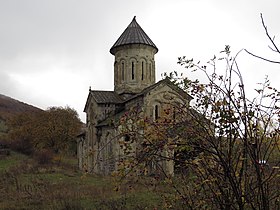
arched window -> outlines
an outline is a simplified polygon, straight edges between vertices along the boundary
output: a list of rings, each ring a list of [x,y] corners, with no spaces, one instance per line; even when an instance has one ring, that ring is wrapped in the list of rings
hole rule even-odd
[[[155,120],[158,120],[159,116],[159,106],[157,105],[155,105],[154,110],[154,116]]]
[[[142,61],[141,75],[141,80],[144,80],[144,62]]]
[[[152,67],[150,62],[149,65],[149,70],[150,76],[150,80],[152,80]]]
[[[125,68],[124,61],[120,64],[122,65],[121,68],[121,78],[123,82],[124,80]]]
[[[132,64],[131,69],[131,75],[133,77],[131,77],[133,81],[135,78],[135,71],[134,67],[135,69],[134,62],[130,63]]]
[[[126,142],[130,141],[130,137],[127,133],[124,137],[124,141]]]
[[[176,119],[176,109],[174,105],[173,107],[173,119],[174,123]]]

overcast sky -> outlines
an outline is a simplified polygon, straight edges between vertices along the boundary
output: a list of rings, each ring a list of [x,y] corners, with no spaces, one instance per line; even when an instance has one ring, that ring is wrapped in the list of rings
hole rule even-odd
[[[143,0],[139,1],[129,0],[0,0],[0,93],[44,109],[51,106],[69,106],[77,110],[81,119],[85,121],[83,110],[87,97],[89,88],[103,90],[113,90],[113,66],[114,58],[108,51],[131,21],[134,15],[138,22],[160,50],[156,55],[156,62],[157,80],[161,79],[161,72],[179,71],[183,69],[177,64],[177,58],[184,55],[190,58],[205,61],[223,49],[225,45],[230,45],[234,53],[245,48],[257,54],[271,58],[280,60],[279,56],[275,56],[268,48],[269,42],[261,25],[260,14],[262,12],[270,33],[276,36],[275,41],[280,45],[280,0],[274,0]],[[244,52],[239,57],[240,67],[248,86],[254,87],[256,83],[263,81],[264,75],[269,75],[273,85],[280,89],[279,80],[280,66],[275,64],[268,64],[250,56]],[[191,74],[190,78],[195,78],[195,74]]]

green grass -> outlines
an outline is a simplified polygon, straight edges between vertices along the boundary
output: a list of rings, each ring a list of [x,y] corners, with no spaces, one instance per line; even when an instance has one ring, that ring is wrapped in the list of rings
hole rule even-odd
[[[161,205],[161,197],[147,188],[143,185],[138,183],[131,188],[129,184],[121,186],[118,191],[114,190],[117,184],[112,177],[103,177],[87,174],[83,174],[75,169],[76,164],[76,160],[72,158],[62,159],[59,165],[55,164],[43,165],[39,165],[30,157],[12,152],[12,154],[0,160],[0,209],[103,209],[153,209]]]
[[[16,166],[20,161],[24,161],[28,159],[28,157],[24,155],[18,153],[12,152],[11,153],[11,154],[7,156],[0,156],[0,172],[2,172],[6,170],[10,170],[8,169],[12,167],[12,166]]]

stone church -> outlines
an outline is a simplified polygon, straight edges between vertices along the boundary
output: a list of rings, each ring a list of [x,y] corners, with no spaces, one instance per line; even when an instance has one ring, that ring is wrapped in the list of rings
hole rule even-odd
[[[118,122],[125,113],[135,107],[140,108],[144,117],[155,122],[160,118],[164,109],[173,105],[178,103],[188,105],[191,98],[188,94],[179,88],[167,79],[156,82],[155,54],[159,51],[157,47],[136,21],[136,16],[120,36],[111,48],[110,53],[115,57],[114,66],[114,91],[96,90],[90,89],[84,110],[86,114],[86,132],[78,138],[78,150],[79,168],[88,172],[93,173],[107,175],[118,169],[118,162],[123,156],[122,148],[119,144],[120,140],[128,137],[120,135],[120,128],[115,126],[111,121]],[[170,174],[174,173],[174,162],[169,160],[162,163],[165,171]]]

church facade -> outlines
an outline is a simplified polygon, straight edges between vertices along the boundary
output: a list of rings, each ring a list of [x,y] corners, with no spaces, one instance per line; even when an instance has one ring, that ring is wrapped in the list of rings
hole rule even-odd
[[[90,89],[84,110],[86,114],[86,131],[85,135],[80,135],[78,141],[78,150],[79,168],[88,172],[105,175],[110,174],[118,169],[119,161],[126,158],[123,148],[120,144],[128,139],[128,135],[122,134],[122,127],[118,122],[131,110],[141,110],[141,118],[157,123],[164,111],[168,109],[174,112],[173,117],[175,121],[177,117],[175,114],[175,108],[180,104],[188,105],[191,98],[190,96],[167,79],[156,82],[155,59],[155,55],[158,51],[157,47],[140,26],[134,17],[132,21],[111,48],[110,53],[115,57],[114,66],[114,91],[96,90]],[[166,151],[162,154],[168,156],[161,164],[167,174],[174,174],[174,163],[171,156],[175,153],[171,151]],[[137,150],[137,146],[141,141],[140,136],[134,144],[134,150]]]

